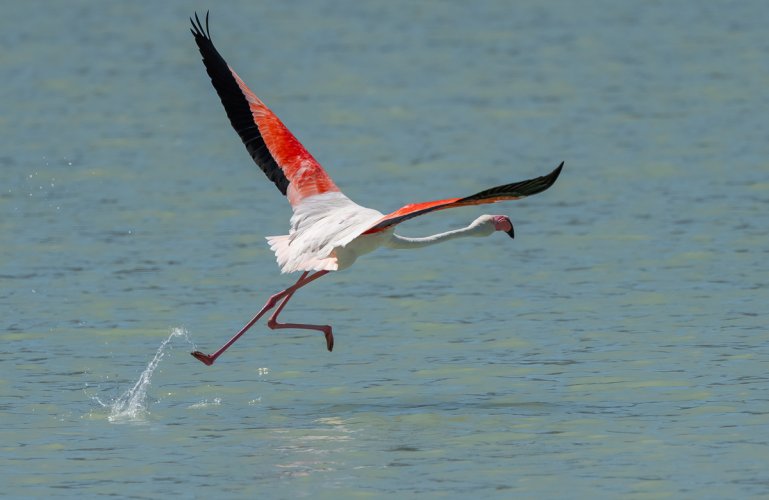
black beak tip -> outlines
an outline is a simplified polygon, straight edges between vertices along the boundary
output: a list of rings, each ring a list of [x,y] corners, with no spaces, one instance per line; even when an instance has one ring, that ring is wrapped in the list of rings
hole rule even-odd
[[[510,238],[514,239],[515,235],[514,234],[514,229],[511,224],[511,229],[505,233],[507,234],[511,237]]]

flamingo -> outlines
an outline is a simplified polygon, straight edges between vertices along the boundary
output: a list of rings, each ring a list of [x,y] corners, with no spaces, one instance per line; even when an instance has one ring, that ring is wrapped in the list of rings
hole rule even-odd
[[[302,329],[318,331],[324,333],[327,351],[333,351],[334,339],[331,325],[279,323],[277,318],[297,291],[332,271],[339,271],[350,267],[357,258],[382,246],[399,249],[421,248],[462,237],[486,237],[499,230],[514,238],[514,230],[510,217],[503,215],[482,215],[463,228],[420,238],[403,237],[393,232],[396,225],[418,216],[444,209],[519,199],[547,190],[557,179],[563,167],[563,162],[548,175],[487,189],[470,196],[409,204],[386,215],[376,210],[359,205],[343,194],[328,174],[272,111],[252,92],[238,75],[224,60],[213,44],[208,25],[208,12],[205,19],[205,28],[195,12],[191,30],[208,74],[230,121],[254,161],[287,199],[293,210],[288,235],[268,236],[267,240],[283,273],[301,272],[299,279],[291,286],[271,296],[259,312],[237,333],[218,350],[209,355],[197,350],[190,354],[209,366],[263,316],[277,306],[267,322],[269,329]]]

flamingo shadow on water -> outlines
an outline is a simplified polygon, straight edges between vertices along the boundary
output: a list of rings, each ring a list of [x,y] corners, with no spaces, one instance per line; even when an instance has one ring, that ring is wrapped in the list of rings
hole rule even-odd
[[[324,334],[328,351],[333,350],[334,340],[331,325],[322,325],[278,322],[278,317],[294,294],[301,288],[329,273],[349,268],[358,257],[383,246],[399,249],[419,248],[462,237],[486,237],[499,230],[514,238],[514,229],[509,217],[504,215],[481,215],[466,227],[421,238],[402,237],[393,231],[397,224],[421,215],[444,209],[518,199],[542,192],[552,186],[561,172],[563,162],[549,174],[531,179],[490,188],[470,196],[410,204],[388,214],[359,205],[343,194],[321,166],[279,119],[247,86],[225,61],[214,46],[209,32],[207,12],[204,27],[196,13],[191,30],[208,74],[232,125],[255,162],[288,200],[293,210],[288,235],[270,236],[267,240],[283,273],[301,272],[299,279],[291,286],[271,296],[261,310],[236,334],[219,349],[210,355],[197,351],[190,353],[206,365],[210,365],[264,315],[277,306],[267,322],[270,329],[303,329],[320,331]]]

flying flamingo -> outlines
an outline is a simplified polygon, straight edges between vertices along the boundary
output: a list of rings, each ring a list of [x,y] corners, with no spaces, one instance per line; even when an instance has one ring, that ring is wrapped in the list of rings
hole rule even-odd
[[[285,328],[315,330],[324,333],[328,351],[333,349],[334,341],[331,325],[278,323],[278,317],[296,291],[330,272],[346,269],[359,257],[383,246],[394,248],[419,248],[461,237],[482,237],[500,230],[514,238],[513,224],[505,215],[482,215],[464,228],[420,238],[402,237],[393,232],[397,224],[426,213],[444,209],[518,199],[544,191],[555,182],[561,171],[564,162],[547,175],[524,181],[493,187],[470,196],[411,204],[385,215],[376,210],[360,206],[344,195],[321,166],[284,125],[228,65],[213,45],[208,27],[208,12],[204,28],[196,13],[191,31],[202,56],[206,70],[232,124],[254,161],[288,200],[293,210],[289,234],[266,237],[283,273],[301,272],[299,279],[291,286],[271,296],[261,310],[236,334],[217,351],[209,355],[196,351],[190,354],[209,366],[268,311],[278,306],[266,323],[271,330]]]

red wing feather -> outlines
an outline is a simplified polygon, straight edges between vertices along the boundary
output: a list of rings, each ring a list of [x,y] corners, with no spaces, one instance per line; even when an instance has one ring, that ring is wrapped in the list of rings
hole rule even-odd
[[[532,179],[505,185],[494,187],[464,198],[456,198],[411,204],[405,206],[385,216],[363,234],[375,233],[383,230],[420,215],[439,210],[465,206],[494,203],[500,201],[508,201],[522,198],[542,192],[552,186],[560,174],[564,164],[563,162],[549,174]]]
[[[287,195],[290,203],[295,206],[302,198],[339,189],[321,166],[271,110],[249,89],[243,81],[227,64],[212,43],[208,27],[208,13],[206,17],[206,28],[204,29],[196,13],[191,30],[202,56],[205,67],[218,94],[233,127],[240,137],[255,162],[284,195]]]

